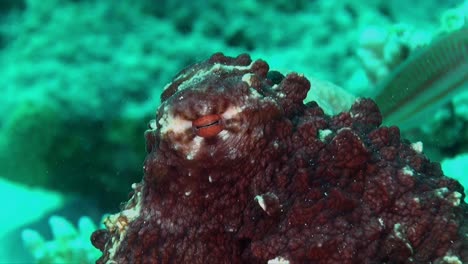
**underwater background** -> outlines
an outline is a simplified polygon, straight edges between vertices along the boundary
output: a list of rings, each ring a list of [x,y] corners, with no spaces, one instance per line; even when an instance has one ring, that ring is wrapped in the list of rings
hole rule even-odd
[[[118,211],[120,203],[128,199],[131,184],[141,180],[145,149],[144,132],[155,113],[163,87],[182,69],[219,51],[231,56],[248,52],[254,59],[261,58],[269,62],[272,69],[284,72],[297,72],[332,82],[353,96],[376,97],[385,90],[385,80],[401,65],[421,49],[430,46],[433,40],[465,27],[468,16],[468,1],[392,1],[370,0],[355,1],[337,0],[324,1],[301,0],[222,1],[150,0],[119,1],[53,0],[6,0],[0,2],[0,75],[2,79],[0,89],[0,196],[3,206],[0,229],[0,263],[94,263],[101,253],[89,243],[90,233],[100,226],[103,215]],[[464,81],[456,91],[440,99],[441,104],[420,102],[420,96],[432,93],[433,86],[422,87],[408,99],[410,103],[424,108],[431,114],[417,121],[415,126],[401,127],[404,136],[414,142],[421,141],[425,152],[432,160],[441,162],[445,174],[468,186],[468,91],[465,71]],[[309,100],[321,101],[311,94]]]

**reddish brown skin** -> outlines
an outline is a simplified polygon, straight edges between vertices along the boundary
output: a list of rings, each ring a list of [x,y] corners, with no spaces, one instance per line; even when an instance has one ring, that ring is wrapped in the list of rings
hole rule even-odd
[[[381,115],[374,102],[368,99],[359,99],[349,111],[329,117],[314,103],[302,104],[311,83],[305,78],[293,72],[281,80],[267,79],[268,65],[260,60],[253,63],[246,54],[233,59],[217,53],[208,60],[190,67],[178,74],[162,94],[162,103],[157,112],[156,127],[146,132],[147,152],[143,181],[136,186],[135,191],[141,193],[141,209],[137,218],[129,222],[125,234],[120,237],[115,229],[96,231],[92,238],[93,244],[104,253],[97,263],[105,263],[110,260],[122,263],[264,263],[279,256],[293,263],[446,263],[451,257],[468,263],[466,232],[467,207],[464,201],[463,188],[458,182],[444,176],[439,164],[431,162],[401,137],[397,127],[380,127]],[[244,107],[238,116],[223,120],[223,130],[208,138],[204,138],[196,152],[188,152],[185,147],[196,141],[197,134],[190,128],[180,134],[165,130],[166,118],[169,113],[191,122],[207,115],[223,115],[230,105]],[[122,209],[133,209],[138,200],[135,194]],[[213,65],[236,65],[211,71]],[[122,241],[115,249],[115,254],[111,253],[116,240]],[[195,81],[188,81],[201,73],[207,73]],[[250,72],[249,84],[243,79]]]

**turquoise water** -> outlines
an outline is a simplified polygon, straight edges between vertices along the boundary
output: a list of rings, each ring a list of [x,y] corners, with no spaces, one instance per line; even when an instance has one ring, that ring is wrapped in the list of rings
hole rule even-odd
[[[100,225],[103,214],[119,211],[119,203],[126,200],[131,184],[141,180],[145,148],[143,133],[154,116],[162,89],[176,73],[188,65],[207,58],[217,50],[232,56],[244,53],[266,60],[272,69],[284,72],[297,72],[334,83],[351,96],[375,97],[381,92],[376,87],[413,54],[439,37],[460,29],[468,18],[468,1],[418,1],[417,5],[408,1],[231,1],[118,1],[29,0],[24,1],[3,1],[0,5],[0,75],[2,79],[0,91],[0,196],[5,206],[1,216],[0,241],[10,241],[0,246],[0,263],[92,263],[100,253],[89,244],[90,233]],[[424,151],[432,160],[441,162],[446,175],[459,179],[466,186],[468,165],[468,95],[465,81],[457,91],[415,128],[402,131],[405,138],[423,143]],[[308,98],[327,105],[327,98],[314,99],[313,94]],[[410,103],[419,104],[416,97]]]

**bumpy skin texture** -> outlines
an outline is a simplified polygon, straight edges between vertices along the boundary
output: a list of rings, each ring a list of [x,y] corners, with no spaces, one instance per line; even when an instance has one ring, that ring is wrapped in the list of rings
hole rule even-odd
[[[146,133],[148,155],[145,162],[143,182],[133,185],[133,195],[118,214],[109,216],[106,221],[107,228],[94,232],[92,243],[104,253],[97,263],[266,263],[274,259],[289,263],[459,263],[468,261],[466,234],[467,207],[463,200],[463,189],[458,182],[443,176],[439,165],[428,161],[417,146],[401,140],[397,127],[380,127],[381,116],[375,104],[367,99],[359,99],[349,111],[332,117],[326,116],[315,103],[302,104],[310,85],[304,76],[293,73],[285,77],[276,72],[269,72],[268,65],[260,60],[253,62],[246,54],[233,59],[216,53],[209,60],[192,66],[179,73],[164,91],[156,119]]]

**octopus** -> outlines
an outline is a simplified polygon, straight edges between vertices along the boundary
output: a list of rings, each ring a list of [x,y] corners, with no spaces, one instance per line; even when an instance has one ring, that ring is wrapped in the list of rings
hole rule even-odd
[[[372,100],[359,97],[349,109],[332,116],[327,114],[314,102],[303,103],[312,83],[303,75],[296,73],[283,74],[270,69],[264,60],[253,60],[246,54],[230,57],[218,52],[206,60],[183,69],[164,89],[156,115],[145,134],[147,156],[144,163],[142,181],[132,185],[131,198],[122,205],[121,211],[105,218],[105,228],[94,232],[90,241],[103,253],[96,263],[235,263],[464,263],[468,262],[466,207],[463,188],[456,180],[444,176],[439,164],[427,160],[420,143],[411,143],[401,138],[399,128],[381,126],[382,118],[378,108]]]

